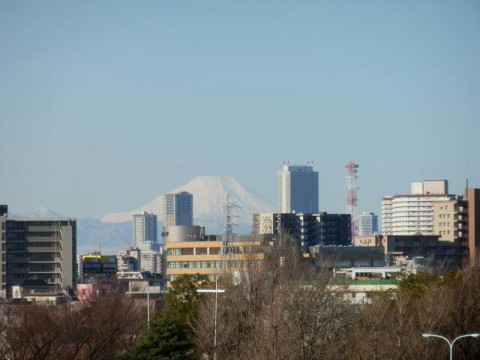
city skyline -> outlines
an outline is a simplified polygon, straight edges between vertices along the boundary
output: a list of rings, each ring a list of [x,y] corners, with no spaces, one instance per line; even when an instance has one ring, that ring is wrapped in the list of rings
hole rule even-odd
[[[408,183],[430,179],[448,179],[451,193],[462,194],[467,177],[471,187],[480,187],[480,148],[476,142],[480,131],[480,29],[478,1],[465,1],[460,5],[442,1],[357,4],[269,1],[233,3],[159,2],[139,4],[106,1],[102,3],[24,2],[3,1],[0,5],[2,55],[0,59],[0,156],[0,197],[13,213],[24,213],[41,205],[71,217],[95,217],[130,210],[200,175],[229,175],[275,204],[277,197],[276,174],[283,161],[302,164],[312,160],[320,179],[320,211],[345,212],[345,164],[351,160],[358,164],[358,211],[372,211],[379,214],[382,196],[409,192]],[[130,169],[142,169],[142,176],[130,177]]]

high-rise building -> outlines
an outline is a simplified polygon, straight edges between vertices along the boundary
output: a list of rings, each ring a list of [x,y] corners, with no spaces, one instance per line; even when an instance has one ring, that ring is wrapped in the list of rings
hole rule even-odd
[[[0,297],[12,297],[12,286],[22,285],[26,281],[34,280],[38,283],[42,283],[53,292],[59,292],[68,287],[73,288],[76,284],[77,277],[76,254],[76,221],[72,219],[8,219],[5,213],[0,215],[0,227],[2,247],[0,274]]]
[[[173,194],[164,194],[164,226],[193,226],[193,195],[187,192],[181,192]]]
[[[478,260],[480,251],[480,188],[468,188],[465,190],[465,194],[464,198],[467,202],[468,226],[468,243],[470,259],[472,261]]]
[[[319,209],[319,183],[318,172],[313,170],[313,165],[308,164],[305,166],[296,166],[285,164],[282,171],[278,173],[279,205],[280,209],[280,213],[318,213]]]
[[[157,215],[152,213],[144,212],[141,214],[133,214],[133,244],[134,248],[138,248],[147,242],[150,242],[156,244],[157,242]]]
[[[401,195],[385,196],[382,200],[382,233],[389,235],[434,235],[434,214],[433,203],[437,201],[447,201],[455,199],[455,195],[448,195],[448,184],[446,180],[427,180],[422,183],[412,183],[412,193],[408,195]]]
[[[372,212],[363,212],[357,216],[358,230],[358,235],[369,235],[378,232],[378,216],[376,215]]]

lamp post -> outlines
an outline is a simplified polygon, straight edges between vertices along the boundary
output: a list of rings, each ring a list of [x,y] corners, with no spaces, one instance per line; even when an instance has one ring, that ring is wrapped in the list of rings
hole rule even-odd
[[[462,338],[469,337],[478,338],[480,335],[480,333],[475,333],[467,334],[459,336],[452,341],[451,342],[445,337],[440,335],[427,333],[421,335],[425,338],[435,337],[438,338],[445,340],[449,345],[450,351],[450,360],[453,360],[453,346],[456,341]]]
[[[214,314],[214,349],[213,360],[216,360],[216,356],[217,336],[217,317],[218,297],[218,293],[223,293],[226,291],[223,289],[218,289],[218,280],[216,277],[215,284],[215,289],[197,289],[197,292],[202,293],[215,293]]]
[[[150,283],[148,279],[147,281],[147,328],[149,332],[150,330]]]

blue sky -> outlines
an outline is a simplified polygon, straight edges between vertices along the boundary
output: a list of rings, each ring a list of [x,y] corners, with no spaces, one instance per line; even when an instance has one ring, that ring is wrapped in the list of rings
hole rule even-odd
[[[409,192],[410,182],[441,178],[449,180],[451,192],[462,193],[466,177],[472,186],[480,187],[480,2],[474,1],[199,1],[4,1],[0,2],[0,202],[8,203],[11,212],[23,212],[41,205],[71,216],[100,216],[137,207],[199,175],[231,175],[252,190],[277,203],[276,175],[285,159],[300,165],[312,159],[320,175],[320,209],[332,212],[345,212],[345,164],[351,160],[359,163],[359,211],[379,211],[382,195]]]

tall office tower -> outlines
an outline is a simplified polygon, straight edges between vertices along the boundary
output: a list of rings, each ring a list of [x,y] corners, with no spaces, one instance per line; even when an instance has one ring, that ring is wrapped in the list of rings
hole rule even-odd
[[[133,214],[133,244],[134,248],[138,248],[147,242],[157,243],[157,215],[152,213],[144,212],[141,214]]]
[[[382,233],[388,235],[434,235],[434,210],[433,203],[439,201],[446,201],[454,199],[455,195],[448,195],[448,184],[446,180],[427,180],[422,183],[412,183],[412,194],[402,195],[385,196],[382,200]]]
[[[21,285],[28,280],[35,280],[42,283],[53,292],[58,292],[67,287],[72,287],[76,285],[77,276],[76,255],[76,221],[72,219],[8,219],[5,213],[0,215],[0,224],[1,240],[3,252],[1,258],[2,265],[0,269],[0,297],[12,297],[12,286]]]
[[[193,226],[193,195],[187,192],[182,192],[174,194],[164,194],[164,226]]]
[[[468,231],[467,233],[470,258],[471,261],[478,261],[480,254],[480,188],[466,188],[464,198],[467,202],[468,226]]]
[[[280,213],[318,213],[319,209],[319,183],[318,172],[313,170],[313,165],[307,163],[307,166],[293,166],[285,163],[282,171],[278,173],[279,202],[280,208]]]
[[[370,235],[375,233],[378,232],[378,216],[376,215],[372,212],[363,212],[357,216],[358,228],[358,235]]]

